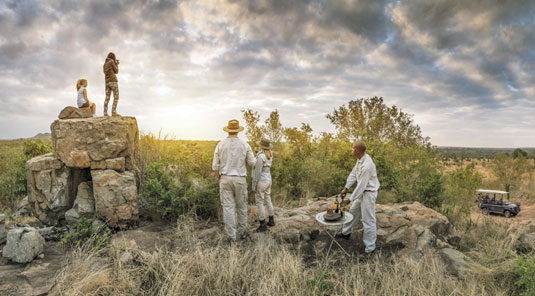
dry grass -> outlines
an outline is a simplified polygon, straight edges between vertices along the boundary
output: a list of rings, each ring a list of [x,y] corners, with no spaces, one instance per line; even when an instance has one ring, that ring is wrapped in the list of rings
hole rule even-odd
[[[348,261],[339,262],[340,256],[332,256],[330,261],[311,262],[305,263],[296,246],[278,243],[268,234],[255,234],[252,240],[232,245],[224,243],[224,234],[220,233],[208,240],[198,236],[200,224],[192,218],[181,224],[175,233],[176,249],[160,249],[152,253],[143,252],[136,245],[126,241],[115,241],[106,252],[96,253],[85,247],[78,248],[72,253],[70,264],[57,276],[57,284],[51,295],[342,295],[510,295],[512,291],[508,287],[512,279],[510,246],[504,236],[503,227],[494,224],[481,229],[463,233],[463,240],[471,236],[477,237],[466,241],[467,254],[487,267],[493,267],[497,273],[475,273],[462,280],[449,276],[442,261],[431,253],[425,254],[421,260],[417,261],[404,257],[391,257],[377,256],[368,262]],[[504,256],[498,256],[495,262],[484,256],[504,252]],[[493,242],[495,237],[503,242]]]

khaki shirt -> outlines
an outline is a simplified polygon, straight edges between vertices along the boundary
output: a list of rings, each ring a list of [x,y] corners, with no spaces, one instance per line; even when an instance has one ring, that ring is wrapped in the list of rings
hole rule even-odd
[[[249,144],[235,136],[228,136],[226,139],[218,143],[215,150],[212,167],[214,171],[218,170],[220,175],[235,176],[239,176],[246,177],[247,175],[246,165],[255,166],[256,160]]]
[[[355,182],[357,182],[357,186],[350,197],[350,201],[353,201],[361,197],[364,192],[367,191],[377,192],[380,186],[377,176],[375,164],[371,158],[368,154],[364,154],[364,156],[356,162],[356,164],[348,177],[345,187],[349,189]]]

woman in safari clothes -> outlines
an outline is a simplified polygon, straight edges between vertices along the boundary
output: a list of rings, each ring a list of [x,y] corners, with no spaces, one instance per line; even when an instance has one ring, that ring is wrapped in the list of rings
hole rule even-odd
[[[270,195],[272,182],[271,177],[270,170],[272,163],[272,151],[271,153],[272,146],[269,140],[263,138],[259,144],[261,150],[257,155],[257,159],[253,174],[253,181],[252,188],[255,193],[255,198],[258,211],[260,226],[256,231],[261,232],[266,231],[268,226],[275,226],[273,205],[272,204]],[[265,214],[264,203],[266,203],[269,216],[268,222],[265,221]]]

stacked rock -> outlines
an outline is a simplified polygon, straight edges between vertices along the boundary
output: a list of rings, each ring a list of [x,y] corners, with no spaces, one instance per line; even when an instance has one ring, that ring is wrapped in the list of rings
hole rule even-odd
[[[138,193],[133,161],[137,151],[139,132],[135,117],[101,117],[58,119],[51,124],[51,133],[54,152],[30,159],[26,165],[28,180],[28,200],[33,213],[39,220],[49,225],[56,225],[64,219],[72,223],[83,217],[89,218],[98,217],[106,221],[110,227],[124,228],[138,221]]]

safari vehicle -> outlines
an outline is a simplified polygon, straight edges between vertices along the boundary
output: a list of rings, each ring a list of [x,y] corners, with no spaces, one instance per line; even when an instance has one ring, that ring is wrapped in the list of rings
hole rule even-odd
[[[488,215],[490,213],[501,214],[508,218],[517,215],[520,211],[520,203],[511,203],[509,200],[509,192],[505,191],[492,190],[478,189],[476,202],[484,215]],[[507,197],[507,201],[504,202],[504,197]]]

